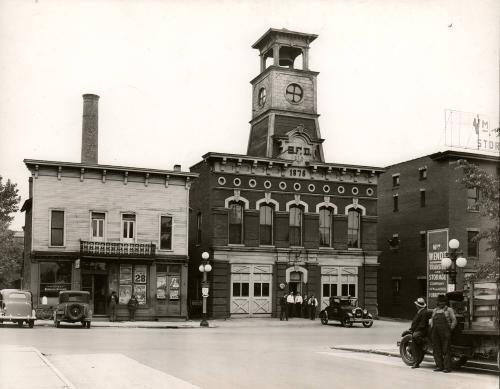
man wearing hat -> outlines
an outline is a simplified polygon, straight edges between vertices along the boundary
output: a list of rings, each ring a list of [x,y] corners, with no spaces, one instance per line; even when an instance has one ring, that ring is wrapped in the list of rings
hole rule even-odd
[[[420,297],[414,302],[417,309],[417,313],[413,319],[409,332],[412,334],[411,350],[416,362],[410,368],[419,368],[421,357],[423,352],[422,347],[424,341],[427,335],[428,330],[429,314],[426,303],[424,298]]]
[[[451,341],[451,333],[457,324],[455,314],[452,308],[448,306],[448,302],[445,295],[442,294],[437,297],[437,307],[433,310],[430,322],[432,329],[432,334],[433,354],[436,365],[435,371],[443,371],[447,373],[451,372]]]

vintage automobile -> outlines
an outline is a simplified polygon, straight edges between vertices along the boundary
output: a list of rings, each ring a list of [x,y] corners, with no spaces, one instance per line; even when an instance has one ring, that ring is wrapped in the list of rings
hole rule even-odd
[[[81,322],[83,328],[91,328],[92,313],[90,305],[90,293],[86,291],[80,291],[67,290],[59,292],[59,300],[54,312],[54,326],[59,328],[62,321],[72,323]]]
[[[35,323],[36,315],[34,308],[33,310],[33,305],[31,292],[17,289],[4,289],[0,291],[0,324],[8,321],[16,323],[20,328],[25,321],[32,329]]]
[[[338,321],[345,327],[351,327],[355,323],[362,323],[364,327],[368,328],[373,325],[373,317],[367,310],[358,306],[356,298],[348,296],[333,296],[335,297],[330,297],[329,304],[325,309],[321,311],[319,315],[322,324],[326,325],[329,321],[334,320]]]

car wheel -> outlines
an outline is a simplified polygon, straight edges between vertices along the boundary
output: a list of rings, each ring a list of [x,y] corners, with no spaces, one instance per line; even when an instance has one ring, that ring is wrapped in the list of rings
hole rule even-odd
[[[342,326],[343,326],[347,328],[352,327],[353,323],[352,322],[348,316],[344,316],[341,321]]]
[[[363,321],[363,323],[362,323],[365,328],[369,328],[373,325],[373,321]]]
[[[23,321],[18,321],[17,324],[18,327],[22,327],[23,325]]]
[[[321,316],[320,318],[323,325],[327,325],[328,323],[328,317],[326,312],[324,312]]]
[[[34,326],[34,320],[29,320],[28,324],[29,326],[29,328],[33,328]]]

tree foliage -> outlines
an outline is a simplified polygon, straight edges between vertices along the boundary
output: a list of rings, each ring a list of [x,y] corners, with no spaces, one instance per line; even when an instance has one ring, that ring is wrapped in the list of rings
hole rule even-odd
[[[5,224],[9,225],[13,218],[12,214],[16,212],[19,208],[18,207],[20,201],[20,197],[18,195],[18,189],[15,187],[18,185],[13,183],[8,179],[4,186],[2,182],[3,178],[0,174],[0,224]]]
[[[491,263],[478,265],[475,279],[483,278],[498,279],[498,260],[500,245],[499,239],[500,229],[499,223],[500,215],[500,192],[500,183],[499,178],[487,173],[476,165],[463,160],[458,160],[458,169],[462,169],[464,174],[459,180],[466,188],[477,188],[479,191],[479,198],[477,204],[482,215],[489,217],[492,221],[493,226],[480,232],[476,238],[478,240],[485,239],[488,243],[488,250],[496,252],[497,259]]]
[[[22,263],[23,244],[14,239],[14,232],[8,229],[13,218],[12,214],[18,210],[20,199],[18,192],[17,185],[8,180],[4,185],[0,174],[0,288],[13,287],[20,278]]]

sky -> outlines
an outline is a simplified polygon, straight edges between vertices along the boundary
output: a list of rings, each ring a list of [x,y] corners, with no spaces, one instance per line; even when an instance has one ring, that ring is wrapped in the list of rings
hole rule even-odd
[[[318,73],[318,114],[326,162],[383,167],[445,149],[445,109],[482,114],[498,127],[499,93],[500,2],[493,0],[404,0],[256,1],[190,0],[16,1],[0,0],[0,175],[17,183],[23,201],[27,199],[29,174],[22,159],[80,162],[83,93],[99,94],[99,163],[103,164],[163,169],[167,170],[180,163],[185,172],[209,151],[246,154],[251,118],[251,80],[260,73],[258,52],[250,46],[270,28],[281,28],[320,35],[311,45],[309,67]],[[24,215],[18,212],[11,227],[18,230],[24,225]]]

